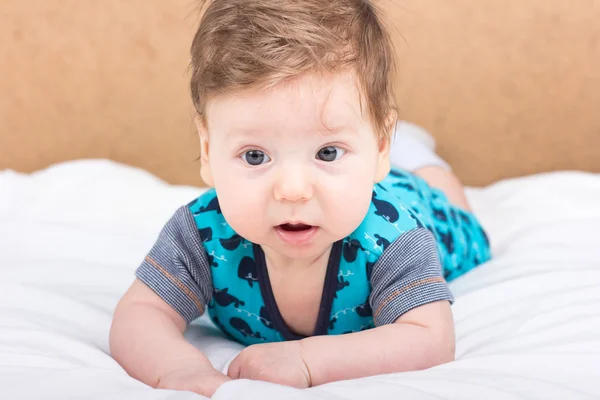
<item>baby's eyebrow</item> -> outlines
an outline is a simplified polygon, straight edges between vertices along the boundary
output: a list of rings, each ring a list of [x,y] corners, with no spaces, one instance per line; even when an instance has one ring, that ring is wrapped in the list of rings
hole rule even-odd
[[[355,127],[354,127],[349,124],[343,124],[335,126],[327,126],[323,124],[322,128],[319,129],[319,133],[325,136],[337,135],[342,134],[350,134],[355,135],[358,133]]]
[[[235,137],[255,137],[265,132],[261,130],[244,127],[240,128],[241,127],[232,127],[228,129],[225,132],[228,138]]]

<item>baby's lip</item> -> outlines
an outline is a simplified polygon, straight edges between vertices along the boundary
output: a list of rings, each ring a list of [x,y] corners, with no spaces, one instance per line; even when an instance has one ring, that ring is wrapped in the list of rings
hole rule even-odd
[[[290,245],[304,245],[310,243],[317,233],[318,231],[318,227],[306,224],[293,226],[288,224],[283,224],[275,227],[276,232],[282,241]]]
[[[305,223],[304,222],[296,221],[293,222],[289,221],[290,222],[285,222],[277,226],[277,227],[282,229],[283,230],[293,232],[302,231],[310,229],[313,225]]]

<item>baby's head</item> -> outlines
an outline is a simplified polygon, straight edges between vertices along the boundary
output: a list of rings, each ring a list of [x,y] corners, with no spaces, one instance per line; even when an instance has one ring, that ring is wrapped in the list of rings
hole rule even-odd
[[[192,64],[191,93],[198,114],[197,123],[201,141],[201,175],[207,184],[215,187],[224,216],[233,229],[245,238],[285,257],[294,258],[313,258],[323,254],[334,242],[350,234],[364,218],[370,205],[373,184],[385,177],[389,171],[388,147],[396,116],[392,87],[393,53],[390,37],[369,0],[214,0],[208,4],[191,48]]]

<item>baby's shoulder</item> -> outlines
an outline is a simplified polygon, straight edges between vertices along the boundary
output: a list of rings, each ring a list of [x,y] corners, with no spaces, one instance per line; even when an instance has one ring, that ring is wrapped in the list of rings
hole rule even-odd
[[[211,189],[187,205],[187,208],[194,220],[199,234],[202,245],[209,258],[210,264],[216,267],[219,263],[226,263],[234,265],[239,265],[239,268],[244,269],[248,258],[254,259],[253,248],[253,244],[242,237],[228,224],[223,215],[219,204],[217,195],[215,190]]]
[[[187,208],[194,220],[201,237],[202,241],[206,245],[216,240],[230,238],[236,234],[227,223],[222,213],[217,195],[215,189],[210,189],[197,198],[187,204]]]
[[[351,234],[347,240],[371,254],[374,259],[378,258],[389,245],[406,233],[424,226],[417,213],[384,186],[377,184],[373,190],[371,203],[367,215],[357,229]]]

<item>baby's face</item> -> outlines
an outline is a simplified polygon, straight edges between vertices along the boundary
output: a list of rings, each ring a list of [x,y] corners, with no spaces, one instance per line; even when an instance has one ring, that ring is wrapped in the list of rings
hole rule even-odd
[[[319,256],[330,247],[332,243],[345,237],[357,228],[364,218],[370,205],[373,185],[387,174],[389,167],[387,142],[379,140],[366,116],[366,109],[361,113],[359,95],[352,73],[346,73],[330,78],[308,75],[269,90],[219,96],[211,101],[206,109],[207,131],[200,128],[203,145],[203,178],[215,187],[224,217],[232,228],[243,237],[283,256],[295,259],[308,259]]]

